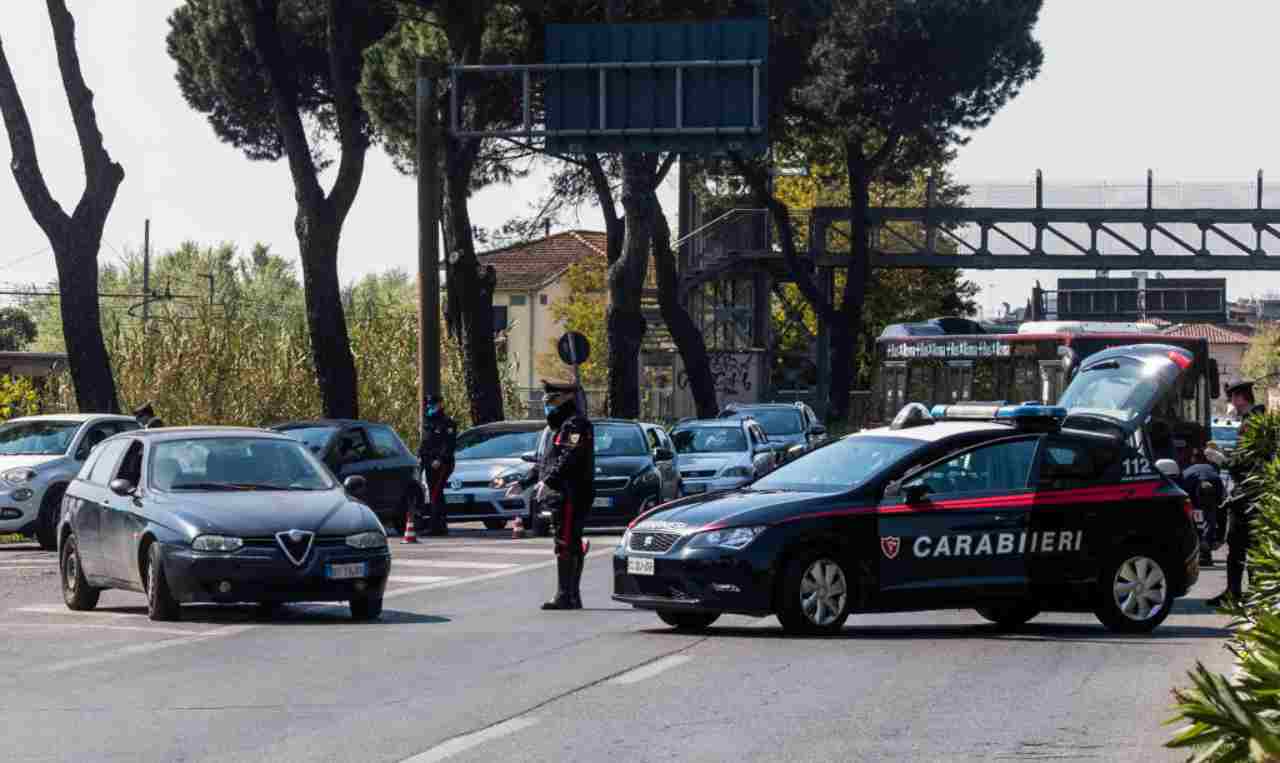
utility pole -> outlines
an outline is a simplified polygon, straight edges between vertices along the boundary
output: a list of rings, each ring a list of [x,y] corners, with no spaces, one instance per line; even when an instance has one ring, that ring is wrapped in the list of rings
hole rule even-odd
[[[436,80],[443,75],[439,64],[419,58],[416,65],[416,122],[417,140],[416,151],[418,207],[419,331],[418,355],[419,371],[419,408],[427,395],[440,393],[441,382],[440,355],[440,281],[439,230],[440,226],[439,137],[436,109]]]
[[[149,306],[151,297],[150,282],[150,247],[149,243],[150,221],[146,218],[144,228],[143,293],[142,315],[143,329],[143,345],[142,350],[144,387],[149,383],[151,374],[149,346]]]

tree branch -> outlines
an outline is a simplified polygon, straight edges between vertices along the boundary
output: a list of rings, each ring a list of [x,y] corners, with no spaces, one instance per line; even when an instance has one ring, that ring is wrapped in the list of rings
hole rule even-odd
[[[93,104],[93,95],[85,83],[75,43],[75,23],[63,0],[46,0],[53,32],[60,72],[80,145],[86,177],[86,196],[91,195],[103,188],[102,182],[118,184],[123,178],[123,168],[112,162],[104,147],[103,137],[99,129]]]
[[[608,254],[610,265],[621,255],[621,243],[623,232],[621,228],[623,221],[618,214],[612,187],[604,170],[603,165],[598,154],[592,153],[587,155],[587,165],[605,223],[609,243]],[[615,246],[615,236],[617,241]]]
[[[68,216],[51,194],[42,174],[28,116],[3,49],[0,42],[0,113],[3,117],[8,135],[12,155],[11,170],[29,210],[46,235],[52,239],[55,231],[67,224]]]
[[[313,210],[321,208],[327,200],[320,186],[307,137],[297,106],[297,86],[281,45],[277,8],[277,0],[240,0],[246,34],[260,62],[266,68],[277,125],[282,136],[298,201],[307,208]]]
[[[658,170],[655,181],[655,188],[661,185],[678,158],[679,154],[673,151],[668,153],[664,159]]]
[[[357,91],[361,61],[361,52],[355,38],[356,21],[351,6],[351,0],[327,0],[328,49],[336,109],[341,156],[338,172],[329,196],[337,218],[341,222],[351,208],[360,185],[368,146],[368,139],[364,130],[365,120]]]

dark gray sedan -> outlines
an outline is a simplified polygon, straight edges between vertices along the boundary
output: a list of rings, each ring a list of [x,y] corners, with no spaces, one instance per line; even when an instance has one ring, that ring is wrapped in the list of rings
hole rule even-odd
[[[145,593],[152,620],[176,620],[183,602],[257,603],[265,616],[286,601],[348,601],[355,619],[379,618],[391,562],[385,532],[370,508],[352,497],[365,489],[365,479],[354,475],[341,485],[306,447],[288,436],[252,429],[205,427],[147,430],[118,435],[97,446],[65,493],[58,535],[63,601],[73,610],[94,609],[102,589],[115,588]]]

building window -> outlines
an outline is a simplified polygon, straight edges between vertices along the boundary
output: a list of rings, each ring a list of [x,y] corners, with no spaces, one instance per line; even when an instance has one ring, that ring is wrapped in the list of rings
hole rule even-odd
[[[495,332],[501,332],[506,330],[508,326],[508,307],[504,305],[493,305],[494,321],[494,328]]]
[[[549,300],[548,295],[544,294],[539,294],[539,304],[544,306],[548,304]]]
[[[527,299],[526,295],[510,295],[509,302],[510,306],[522,306],[526,305]]]

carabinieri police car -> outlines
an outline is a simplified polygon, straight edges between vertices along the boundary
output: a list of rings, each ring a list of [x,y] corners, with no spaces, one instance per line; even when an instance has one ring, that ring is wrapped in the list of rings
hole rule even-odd
[[[676,500],[636,519],[614,553],[615,600],[656,612],[665,623],[686,631],[706,628],[723,613],[777,616],[787,632],[820,633],[839,630],[851,613],[970,608],[1003,628],[1017,627],[1044,611],[1092,611],[1112,631],[1147,632],[1158,626],[1199,577],[1198,546],[1190,501],[1177,485],[1178,464],[1156,456],[1146,431],[1156,418],[1179,407],[1181,375],[1192,363],[1189,352],[1172,346],[1144,345],[1108,349],[1085,360],[1058,405],[1002,405],[906,406],[889,427],[856,433],[819,448],[741,489]]]

